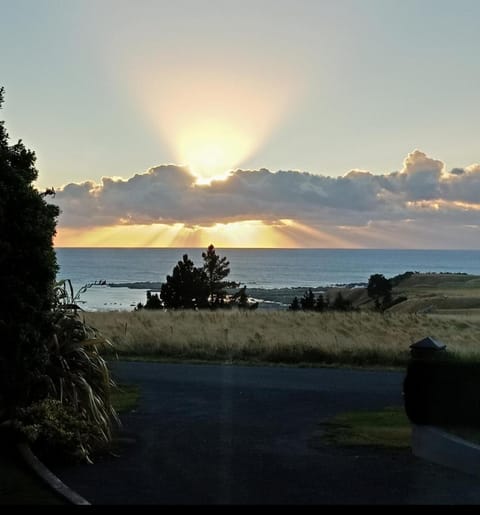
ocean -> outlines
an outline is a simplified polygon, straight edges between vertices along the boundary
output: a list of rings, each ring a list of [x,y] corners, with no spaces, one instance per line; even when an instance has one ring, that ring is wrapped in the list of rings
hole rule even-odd
[[[247,292],[255,288],[256,296],[261,299],[261,290],[280,288],[318,288],[339,284],[367,283],[371,274],[379,273],[388,278],[408,271],[464,273],[480,275],[480,250],[394,250],[350,249],[225,249],[217,248],[217,254],[229,258],[231,271],[229,279],[247,286]],[[145,302],[147,290],[117,286],[127,283],[145,282],[162,283],[185,253],[199,267],[202,262],[201,253],[206,249],[192,248],[55,248],[60,269],[56,279],[70,279],[76,292],[85,284],[105,280],[106,286],[93,286],[80,296],[80,304],[84,310],[131,310],[140,302]]]

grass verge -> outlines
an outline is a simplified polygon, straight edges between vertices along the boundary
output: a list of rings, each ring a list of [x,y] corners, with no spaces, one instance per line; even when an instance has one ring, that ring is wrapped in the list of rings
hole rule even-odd
[[[119,384],[116,388],[113,389],[111,396],[113,406],[118,413],[124,413],[135,409],[138,404],[140,396],[140,390],[138,386],[134,385]]]
[[[340,414],[323,424],[323,432],[322,437],[324,441],[332,445],[345,446],[376,446],[384,448],[404,449],[411,447],[411,425],[406,415],[403,407],[391,407],[378,411],[353,411]]]

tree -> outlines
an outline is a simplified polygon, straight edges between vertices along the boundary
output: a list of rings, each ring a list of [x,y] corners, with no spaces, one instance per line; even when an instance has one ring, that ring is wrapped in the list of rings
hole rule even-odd
[[[57,436],[66,440],[57,449],[89,461],[91,453],[111,443],[111,423],[116,415],[110,400],[111,381],[107,364],[100,354],[100,350],[110,343],[82,321],[78,316],[72,288],[69,294],[66,282],[55,283],[58,268],[53,244],[59,207],[46,203],[45,197],[54,194],[53,188],[41,193],[32,186],[38,175],[35,166],[35,154],[25,148],[21,140],[10,146],[4,122],[0,122],[0,292],[0,420],[9,419],[14,430],[32,443],[48,447],[57,444]],[[76,434],[70,439],[66,419]],[[3,102],[3,88],[0,88],[0,108]],[[52,428],[58,430],[54,435]]]
[[[208,277],[203,269],[195,267],[193,262],[189,259],[187,254],[184,254],[182,260],[178,262],[174,268],[171,276],[167,275],[166,282],[162,284],[161,288],[160,297],[164,305],[168,309],[195,309],[208,307],[209,286]]]
[[[253,310],[257,309],[259,304],[258,302],[250,303],[249,298],[246,292],[247,287],[245,284],[240,290],[231,296],[226,306],[229,307],[236,304],[239,310]]]
[[[292,302],[289,307],[288,310],[293,311],[298,311],[301,309],[300,304],[300,303],[297,296],[295,296],[292,301]]]
[[[315,297],[312,291],[312,289],[309,289],[309,290],[305,292],[303,297],[300,301],[302,309],[305,311],[313,311],[315,308]]]
[[[338,292],[331,306],[331,309],[335,311],[350,311],[353,309],[352,302],[348,299],[344,298],[344,297],[341,292]]]
[[[247,294],[246,293],[246,284],[238,293],[232,297],[237,301],[238,307],[240,309],[245,310],[249,309],[248,298]]]
[[[207,278],[208,288],[208,296],[210,307],[219,307],[224,303],[227,292],[226,293],[226,288],[238,286],[236,283],[223,280],[230,274],[229,262],[226,257],[220,257],[216,252],[214,245],[210,244],[206,252],[201,253],[204,261],[203,270]]]
[[[21,140],[11,146],[3,121],[0,121],[0,292],[0,413],[3,405],[8,410],[28,402],[35,393],[34,379],[42,376],[48,359],[47,341],[52,337],[54,331],[51,316],[51,310],[54,297],[53,289],[58,268],[52,239],[56,232],[56,220],[59,213],[58,207],[47,203],[45,199],[48,193],[41,193],[32,186],[38,175],[35,165],[35,152],[26,149]],[[0,88],[0,109],[3,103],[4,88]]]
[[[319,312],[323,312],[327,307],[327,303],[324,298],[324,296],[320,293],[317,298],[317,300],[315,304],[315,311]]]
[[[369,281],[367,287],[368,296],[374,300],[376,309],[381,310],[385,309],[391,301],[391,293],[392,287],[391,282],[387,279],[381,274],[374,274],[370,276]],[[382,299],[382,302],[379,300]]]
[[[163,309],[163,304],[159,297],[159,293],[153,293],[150,291],[146,291],[147,300],[144,307],[143,304],[140,309],[143,308],[149,310],[158,310]]]

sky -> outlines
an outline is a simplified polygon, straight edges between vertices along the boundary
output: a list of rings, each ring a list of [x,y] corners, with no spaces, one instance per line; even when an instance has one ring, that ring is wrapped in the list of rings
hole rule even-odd
[[[0,114],[13,142],[20,138],[37,154],[38,188],[54,187],[60,211],[56,246],[207,246],[210,242],[219,247],[407,248],[480,248],[479,228],[480,198],[480,88],[480,40],[477,36],[480,7],[478,0],[229,0],[15,0],[0,0],[0,86],[5,86],[5,104]]]

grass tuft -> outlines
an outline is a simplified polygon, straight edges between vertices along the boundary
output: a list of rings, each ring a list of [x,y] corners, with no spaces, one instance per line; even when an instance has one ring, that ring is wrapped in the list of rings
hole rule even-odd
[[[390,407],[380,411],[357,411],[340,414],[323,424],[324,431],[321,436],[324,441],[332,445],[347,446],[374,446],[399,449],[409,448],[411,444],[411,425],[402,407]]]

